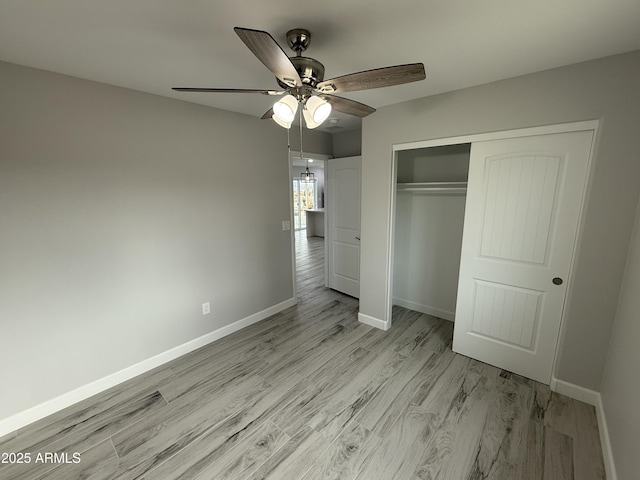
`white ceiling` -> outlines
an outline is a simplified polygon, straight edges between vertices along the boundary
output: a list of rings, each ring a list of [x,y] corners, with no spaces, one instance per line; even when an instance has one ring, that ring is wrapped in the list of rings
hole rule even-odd
[[[378,108],[386,105],[587,60],[640,49],[640,0],[392,0],[327,0],[318,2],[282,0],[0,0],[0,60],[11,62],[260,117],[275,100],[263,95],[172,92],[171,86],[250,88],[269,89],[278,87],[272,74],[256,59],[232,30],[236,26],[269,31],[289,54],[285,41],[286,30],[303,27],[311,31],[312,43],[305,54],[322,62],[326,69],[325,78],[396,64],[424,62],[427,74],[426,81],[343,95]],[[341,115],[339,124],[351,129],[359,124]]]

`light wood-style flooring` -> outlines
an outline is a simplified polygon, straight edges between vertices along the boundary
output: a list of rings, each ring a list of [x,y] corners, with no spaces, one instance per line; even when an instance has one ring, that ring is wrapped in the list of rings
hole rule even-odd
[[[565,479],[588,480],[605,478],[594,407],[551,392],[549,387],[451,352],[452,323],[400,308],[394,310],[393,326],[387,333],[357,322],[358,301],[323,287],[324,240],[298,235],[298,305],[6,437],[0,439],[0,452],[29,452],[33,460],[39,452],[80,453],[80,463],[61,464],[0,465],[0,479],[147,479],[245,479],[308,480],[325,479],[396,480]]]

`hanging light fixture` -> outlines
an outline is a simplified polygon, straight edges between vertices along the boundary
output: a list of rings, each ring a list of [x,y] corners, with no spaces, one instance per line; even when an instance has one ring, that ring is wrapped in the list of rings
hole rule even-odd
[[[307,128],[314,129],[325,121],[331,113],[332,107],[328,102],[317,96],[312,96],[305,102],[303,113]]]
[[[308,161],[307,159],[306,165],[306,169],[301,175],[301,181],[306,183],[311,182],[315,180],[315,176],[313,172],[310,172],[309,168],[308,167]]]

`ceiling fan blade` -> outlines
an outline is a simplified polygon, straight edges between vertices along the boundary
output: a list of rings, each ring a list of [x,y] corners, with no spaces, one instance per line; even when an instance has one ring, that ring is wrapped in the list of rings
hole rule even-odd
[[[281,82],[292,87],[298,87],[303,85],[297,70],[287,55],[268,32],[243,28],[235,26],[234,31],[252,52]]]
[[[273,111],[273,107],[270,108],[270,109],[265,112],[261,118],[262,119],[271,119],[274,113]]]
[[[251,89],[239,89],[217,88],[202,88],[180,87],[173,87],[172,90],[184,92],[202,92],[225,93],[258,93],[266,95],[277,96],[286,93],[286,91],[265,90]]]
[[[318,96],[325,100],[337,111],[347,114],[359,117],[365,117],[375,112],[374,108],[356,101],[333,95],[322,94]]]
[[[320,82],[315,88],[323,93],[336,93],[347,92],[391,86],[423,80],[426,78],[424,66],[422,63],[415,63],[381,68],[350,74]]]

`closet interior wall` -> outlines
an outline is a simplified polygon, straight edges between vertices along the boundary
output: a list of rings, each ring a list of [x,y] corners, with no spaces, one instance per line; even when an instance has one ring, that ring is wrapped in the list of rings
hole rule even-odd
[[[471,143],[400,151],[397,158],[397,173],[395,223],[393,293],[393,303],[402,307],[454,321],[464,218],[466,185],[468,174]]]

